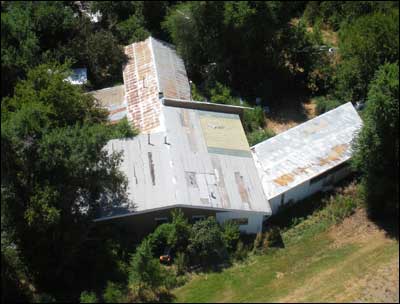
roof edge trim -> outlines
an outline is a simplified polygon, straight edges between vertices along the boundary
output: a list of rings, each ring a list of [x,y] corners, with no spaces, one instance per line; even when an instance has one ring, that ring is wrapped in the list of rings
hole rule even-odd
[[[253,108],[249,107],[236,106],[232,105],[219,104],[207,102],[193,101],[167,98],[163,98],[162,103],[166,106],[194,109],[201,110],[209,111],[222,112],[242,115],[244,110],[253,110]]]
[[[173,204],[175,205],[164,206],[166,207],[153,208],[141,211],[133,212],[132,212],[125,214],[110,216],[102,217],[94,219],[93,222],[100,222],[113,219],[131,216],[139,215],[168,209],[178,208],[195,209],[201,209],[213,211],[226,212],[241,212],[253,214],[255,213],[258,214],[262,214],[270,216],[272,213],[272,211],[268,211],[246,210],[222,208],[207,207],[190,205],[180,204]]]

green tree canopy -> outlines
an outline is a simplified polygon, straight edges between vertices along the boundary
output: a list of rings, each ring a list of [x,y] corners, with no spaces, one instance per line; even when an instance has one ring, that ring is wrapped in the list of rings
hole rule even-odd
[[[95,88],[99,88],[122,79],[122,65],[126,59],[121,46],[111,32],[91,22],[88,16],[80,11],[72,2],[64,1],[3,1],[1,14],[2,96],[12,96],[14,88],[18,80],[25,79],[28,70],[40,64],[53,60],[64,62],[71,60],[74,67],[84,67],[88,68],[89,79]]]
[[[340,37],[339,45],[341,60],[342,60],[338,68],[337,83],[337,89],[339,97],[344,101],[352,101],[365,100],[368,90],[368,85],[372,79],[376,70],[386,62],[396,62],[399,57],[399,14],[398,9],[394,9],[387,13],[377,13],[358,18],[354,23],[346,24],[340,31],[339,39]]]
[[[360,170],[362,174],[366,192],[368,205],[373,215],[377,215],[388,214],[398,218],[399,199],[399,67],[397,63],[395,64],[386,64],[381,66],[370,85],[364,117],[364,125],[355,145],[355,154],[353,160],[355,167]]]
[[[296,14],[298,4],[293,2],[269,1],[264,2],[256,1],[203,1],[201,2],[185,2],[171,9],[163,24],[164,28],[169,32],[172,41],[185,61],[190,76],[194,82],[200,84],[206,91],[218,81],[232,88],[243,96],[267,96],[280,95],[289,88],[302,87],[309,71],[309,67],[311,52],[301,52],[302,49],[312,46],[306,35],[305,27],[289,23]]]
[[[73,264],[78,250],[85,240],[90,229],[90,223],[100,209],[113,207],[127,201],[125,177],[118,171],[119,155],[110,155],[102,149],[110,138],[132,136],[133,132],[129,129],[118,126],[114,127],[106,124],[107,113],[96,107],[92,97],[82,92],[80,88],[72,85],[64,80],[69,75],[66,65],[40,65],[27,73],[27,79],[17,84],[13,98],[4,98],[1,105],[1,196],[2,226],[17,247],[23,261],[28,267],[38,288],[48,288],[52,292],[56,291],[50,287],[62,286],[65,288],[74,283],[63,274],[66,267]]]

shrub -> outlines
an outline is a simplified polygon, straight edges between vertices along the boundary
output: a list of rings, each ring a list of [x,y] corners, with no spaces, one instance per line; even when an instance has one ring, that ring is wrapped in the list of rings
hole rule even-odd
[[[341,105],[342,104],[339,100],[333,99],[323,96],[321,97],[319,97],[315,98],[316,102],[316,110],[319,115],[331,110]]]
[[[162,254],[167,246],[175,245],[174,242],[174,236],[175,230],[173,224],[169,223],[165,223],[157,227],[155,231],[151,234],[148,237],[152,251],[155,256],[158,256]]]
[[[226,221],[222,227],[222,232],[226,247],[229,252],[233,252],[236,247],[238,241],[240,236],[239,226],[231,221]]]
[[[177,275],[181,275],[185,273],[187,269],[188,263],[187,255],[184,253],[181,252],[177,253],[175,260],[175,264],[177,268]]]
[[[264,238],[264,234],[262,233],[257,233],[255,240],[254,238],[253,251],[255,251],[256,252],[261,250],[263,245]]]
[[[123,298],[124,294],[123,287],[118,284],[111,282],[107,282],[107,285],[105,290],[103,294],[103,298],[105,303],[112,303],[123,302]]]
[[[215,218],[209,217],[208,219],[201,221],[197,222],[193,225],[191,234],[189,239],[190,243],[188,248],[190,255],[191,259],[191,263],[197,263],[203,266],[214,266],[220,263],[227,258],[227,252],[225,243],[220,226],[216,222]]]
[[[144,239],[140,245],[137,248],[135,253],[132,257],[130,262],[129,277],[129,284],[140,289],[148,287],[149,288],[156,288],[162,286],[162,272],[161,267],[158,260],[154,259],[149,239]]]
[[[262,130],[258,130],[248,133],[247,134],[247,139],[249,143],[250,146],[253,146],[263,141],[276,135],[271,129],[260,129]]]
[[[94,292],[84,291],[83,291],[80,296],[80,303],[98,303],[98,300],[95,293]]]
[[[185,251],[188,245],[191,232],[191,228],[181,209],[176,210],[172,211],[172,216],[173,234],[171,235],[170,246],[177,252],[181,252]]]
[[[259,106],[255,106],[252,110],[245,110],[244,113],[243,117],[244,121],[244,128],[246,132],[250,132],[258,130],[261,128],[264,128],[265,124],[265,118],[263,109]],[[248,106],[247,102],[244,106]]]
[[[239,240],[236,247],[236,250],[234,254],[234,259],[238,261],[242,261],[246,259],[248,255],[248,251],[246,247],[244,246],[243,242]]]
[[[283,247],[283,242],[279,227],[274,226],[267,232],[266,232],[264,244],[263,249],[266,250],[267,248],[274,247]]]

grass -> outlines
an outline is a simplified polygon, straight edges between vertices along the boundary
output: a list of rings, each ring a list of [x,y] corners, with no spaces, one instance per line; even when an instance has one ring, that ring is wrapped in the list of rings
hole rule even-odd
[[[324,208],[320,209],[313,214],[296,225],[286,230],[282,236],[286,247],[281,249],[271,249],[267,254],[259,256],[253,255],[243,263],[237,264],[218,273],[193,275],[187,284],[175,290],[176,302],[284,302],[353,301],[358,299],[359,293],[348,289],[351,282],[357,282],[368,273],[373,273],[380,267],[390,262],[399,255],[398,242],[382,238],[375,238],[365,243],[349,242],[337,245],[331,227],[350,215],[360,206],[356,196],[349,200],[349,194],[339,194],[330,199]]]

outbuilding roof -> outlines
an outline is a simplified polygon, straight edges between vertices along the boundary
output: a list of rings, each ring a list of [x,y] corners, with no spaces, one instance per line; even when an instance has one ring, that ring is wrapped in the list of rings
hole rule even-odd
[[[280,134],[254,146],[251,148],[254,160],[259,173],[266,196],[270,199],[297,185],[302,183],[350,159],[352,152],[351,143],[355,136],[362,126],[362,122],[357,112],[351,103],[349,102]]]

